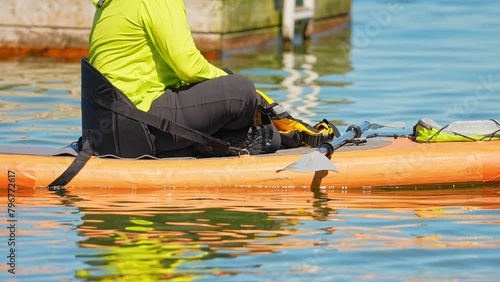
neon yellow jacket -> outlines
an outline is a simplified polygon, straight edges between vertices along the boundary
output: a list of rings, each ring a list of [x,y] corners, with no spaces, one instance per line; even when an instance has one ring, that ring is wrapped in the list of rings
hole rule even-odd
[[[91,32],[89,38],[89,62],[99,70],[119,89],[126,94],[139,109],[145,111],[149,110],[153,101],[163,93],[166,88],[177,88],[183,85],[193,83],[226,75],[226,73],[208,62],[196,47],[187,21],[185,7],[182,0],[101,0],[102,6],[98,7],[99,0],[92,0],[97,7]]]

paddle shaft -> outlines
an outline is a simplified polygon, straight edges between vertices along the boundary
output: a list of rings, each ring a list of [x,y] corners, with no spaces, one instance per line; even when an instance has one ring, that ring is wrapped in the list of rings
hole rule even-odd
[[[331,156],[335,150],[344,145],[352,139],[361,137],[364,132],[370,129],[376,129],[384,127],[405,127],[404,123],[398,122],[387,125],[374,122],[365,121],[359,125],[352,125],[348,127],[345,133],[331,142],[325,142],[321,144],[318,149],[305,155],[295,162],[282,169],[277,170],[277,172],[288,170],[298,172],[316,172],[324,170],[328,170],[338,172],[338,170],[331,161]]]
[[[370,128],[371,124],[368,120],[359,125],[353,125],[349,126],[346,132],[342,135],[331,142],[330,143],[326,142],[321,144],[318,149],[319,152],[330,158],[334,151],[344,145],[349,141],[355,138],[360,138],[361,134]]]

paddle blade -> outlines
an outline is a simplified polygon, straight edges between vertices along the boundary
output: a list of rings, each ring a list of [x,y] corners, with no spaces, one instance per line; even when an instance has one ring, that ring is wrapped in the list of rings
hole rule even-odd
[[[318,151],[314,151],[308,154],[307,154],[295,162],[289,165],[282,169],[277,170],[277,172],[286,170],[304,173],[311,172],[315,172],[325,170],[329,170],[333,171],[338,172],[338,170],[327,157]]]
[[[370,126],[369,129],[374,130],[385,127],[390,128],[399,128],[403,129],[406,127],[406,123],[404,122],[395,122],[387,124],[378,123],[374,122],[370,122]]]

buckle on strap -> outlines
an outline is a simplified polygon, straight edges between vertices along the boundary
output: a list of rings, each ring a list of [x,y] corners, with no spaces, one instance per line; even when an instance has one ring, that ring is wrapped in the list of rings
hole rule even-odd
[[[159,124],[158,127],[161,130],[165,132],[169,132],[171,127],[171,122],[170,120],[162,119],[161,119]]]
[[[304,132],[301,132],[300,135],[301,141],[305,143],[307,145],[313,147],[319,147],[320,144],[326,141],[328,141],[332,139],[333,138],[329,135],[317,134],[319,135],[311,135]]]
[[[233,155],[235,155],[239,157],[246,155],[250,155],[250,152],[246,149],[244,149],[236,147],[229,147],[229,151],[233,153]]]

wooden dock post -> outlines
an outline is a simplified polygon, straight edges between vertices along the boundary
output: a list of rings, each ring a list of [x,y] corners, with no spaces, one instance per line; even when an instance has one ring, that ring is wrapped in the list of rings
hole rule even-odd
[[[283,4],[282,25],[282,34],[285,45],[293,45],[295,34],[295,25],[297,21],[306,21],[305,25],[300,32],[304,39],[304,40],[308,38],[312,31],[307,29],[313,28],[311,22],[314,18],[315,0],[303,0],[301,5],[297,5],[297,0],[284,0]]]

